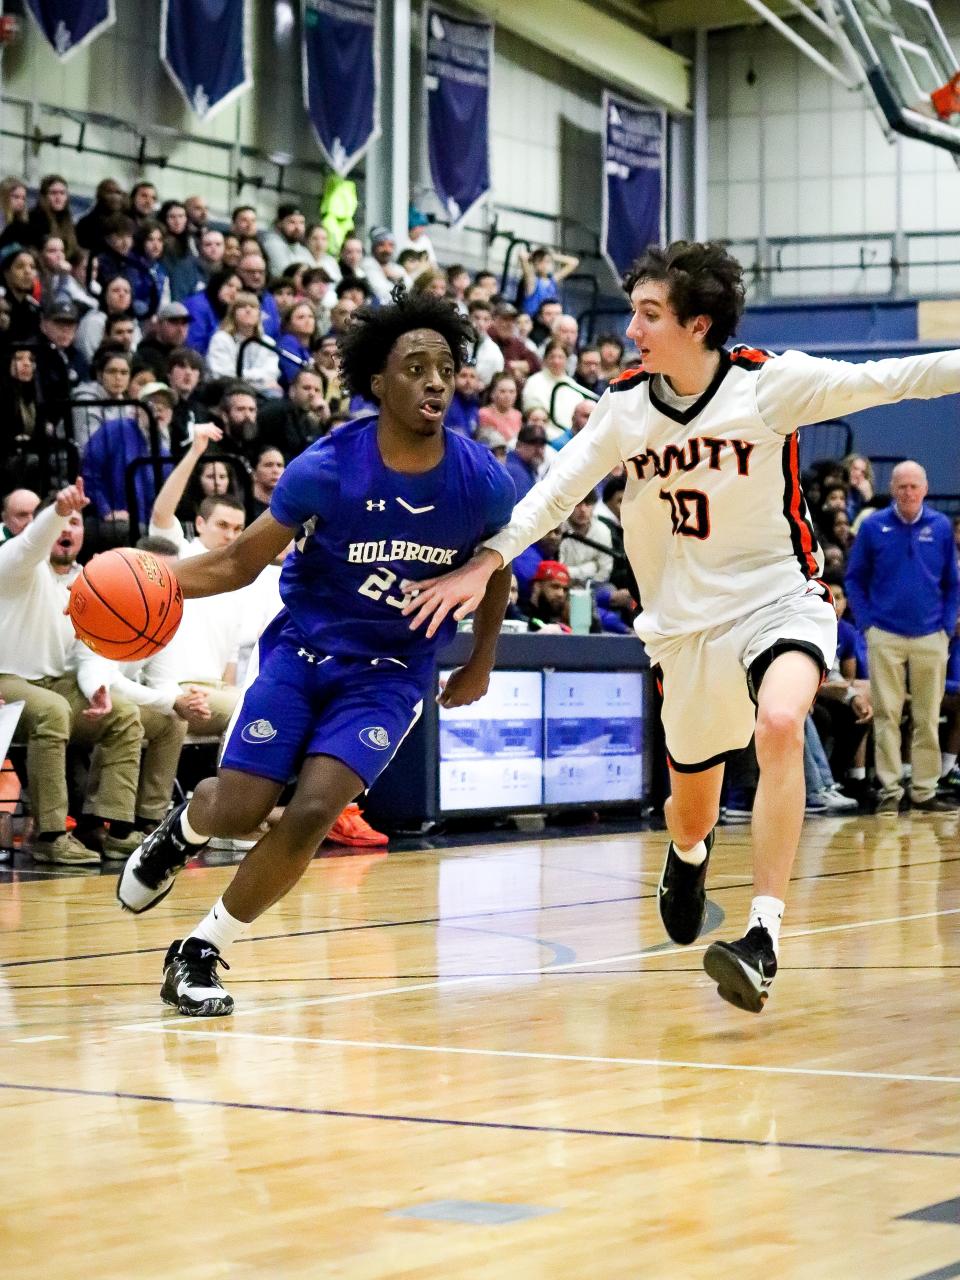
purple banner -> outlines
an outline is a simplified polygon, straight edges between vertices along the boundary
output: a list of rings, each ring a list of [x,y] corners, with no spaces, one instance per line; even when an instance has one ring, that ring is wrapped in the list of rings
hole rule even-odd
[[[200,120],[208,119],[238,95],[248,90],[252,84],[249,55],[246,0],[163,0],[161,10],[160,54],[162,64],[189,107]]]
[[[302,71],[304,104],[319,145],[329,164],[341,176],[345,176],[380,134],[378,52],[377,32],[379,0],[302,0]]]
[[[664,183],[663,179],[665,123],[663,113],[605,91],[603,97],[604,126],[603,143],[603,196],[601,250],[616,275],[622,276],[634,260],[652,243],[661,243],[664,235]]]
[[[490,188],[489,143],[489,100],[493,53],[493,28],[490,23],[455,18],[430,3],[425,7],[425,81],[427,92],[428,149],[432,183],[452,225],[461,222],[469,210]]]
[[[26,8],[46,40],[61,60],[65,60],[96,38],[116,22],[115,0],[26,0]]]

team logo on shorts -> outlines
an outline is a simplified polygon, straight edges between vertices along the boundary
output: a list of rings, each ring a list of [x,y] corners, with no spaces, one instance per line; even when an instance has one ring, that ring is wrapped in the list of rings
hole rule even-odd
[[[389,734],[385,728],[378,726],[364,728],[359,734],[360,741],[374,750],[381,751],[387,750],[391,745]]]
[[[277,736],[277,731],[267,719],[258,719],[244,726],[241,732],[241,738],[248,743],[255,744],[263,743],[271,740]]]

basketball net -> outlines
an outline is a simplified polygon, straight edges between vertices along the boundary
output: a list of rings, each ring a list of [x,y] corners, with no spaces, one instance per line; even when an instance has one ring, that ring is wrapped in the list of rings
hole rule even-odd
[[[947,83],[931,93],[930,98],[937,115],[941,120],[946,120],[955,114],[960,113],[960,70]]]

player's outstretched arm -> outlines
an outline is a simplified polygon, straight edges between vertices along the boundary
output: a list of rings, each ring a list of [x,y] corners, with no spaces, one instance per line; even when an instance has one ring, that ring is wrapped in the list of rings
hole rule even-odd
[[[497,641],[509,597],[512,574],[510,565],[493,572],[488,582],[485,593],[476,610],[473,633],[474,639],[472,653],[466,664],[452,673],[437,700],[442,707],[453,707],[467,705],[482,698],[488,689],[490,673],[494,665]]]
[[[250,584],[265,567],[278,557],[294,536],[294,529],[277,521],[269,512],[265,512],[229,546],[177,562],[175,572],[185,598],[203,597],[232,591]]]
[[[459,621],[478,608],[484,599],[491,576],[505,567],[500,553],[488,548],[481,548],[466,564],[446,575],[417,582],[403,582],[400,588],[411,596],[402,611],[406,615],[414,613],[410,623],[410,630],[417,629],[430,618],[425,635],[430,639],[453,608],[454,618]]]

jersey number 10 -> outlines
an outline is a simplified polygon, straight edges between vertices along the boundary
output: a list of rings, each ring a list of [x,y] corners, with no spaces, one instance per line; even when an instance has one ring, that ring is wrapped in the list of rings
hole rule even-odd
[[[709,537],[710,531],[709,506],[707,495],[701,491],[690,489],[680,489],[672,493],[661,489],[658,496],[669,505],[673,535],[692,537],[703,540]]]

